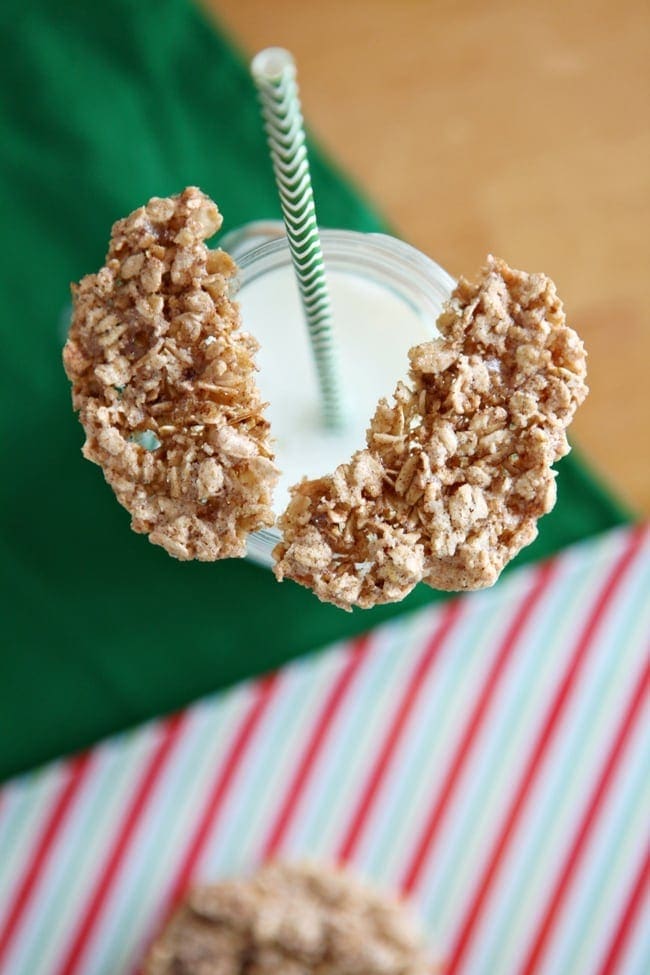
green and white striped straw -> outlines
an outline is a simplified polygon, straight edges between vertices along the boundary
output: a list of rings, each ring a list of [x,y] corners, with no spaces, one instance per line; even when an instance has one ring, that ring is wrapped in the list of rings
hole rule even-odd
[[[281,48],[267,48],[256,55],[251,64],[251,72],[260,96],[263,116],[291,254],[299,288],[316,367],[321,396],[324,424],[331,429],[340,429],[344,423],[344,417],[337,349],[334,332],[330,299],[326,279],[308,162],[303,120],[296,78],[296,69],[292,54]]]

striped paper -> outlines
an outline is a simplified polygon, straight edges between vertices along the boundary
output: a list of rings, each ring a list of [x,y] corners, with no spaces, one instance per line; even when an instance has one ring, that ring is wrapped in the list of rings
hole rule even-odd
[[[391,622],[356,641],[343,643],[75,756],[8,783],[0,793],[0,971],[5,975],[131,975],[171,904],[191,882],[247,872],[266,858],[307,856],[349,862],[375,881],[413,898],[448,975],[639,974],[650,972],[649,875],[650,776],[649,767],[650,534],[638,528],[619,530],[573,548],[549,563],[516,571],[491,591],[472,594]]]

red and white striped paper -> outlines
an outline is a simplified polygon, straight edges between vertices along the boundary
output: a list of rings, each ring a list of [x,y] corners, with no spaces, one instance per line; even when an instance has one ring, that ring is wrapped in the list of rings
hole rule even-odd
[[[176,898],[191,882],[247,872],[266,857],[304,857],[352,862],[367,877],[414,898],[449,975],[641,974],[650,971],[650,927],[648,923],[650,790],[649,764],[650,537],[646,529],[620,530],[570,549],[554,561],[513,573],[491,591],[476,593],[396,620],[355,641],[340,644],[71,758],[11,782],[0,792],[0,971],[6,975],[114,975],[134,972],[150,938]]]

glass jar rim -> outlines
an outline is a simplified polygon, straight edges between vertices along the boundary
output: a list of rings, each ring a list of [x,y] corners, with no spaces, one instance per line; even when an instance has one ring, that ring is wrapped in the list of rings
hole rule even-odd
[[[437,318],[442,303],[448,299],[456,284],[455,280],[440,265],[408,243],[384,233],[321,228],[320,233],[323,256],[326,269],[352,273],[380,281],[407,301],[423,316]],[[271,221],[257,221],[230,233],[223,240],[224,249],[231,253],[239,268],[235,286],[240,289],[268,272],[291,265],[290,250],[283,223]]]

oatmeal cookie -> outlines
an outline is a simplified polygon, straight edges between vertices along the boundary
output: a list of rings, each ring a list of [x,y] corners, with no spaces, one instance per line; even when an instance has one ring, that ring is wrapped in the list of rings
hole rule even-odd
[[[514,271],[503,261],[490,257],[477,284],[461,279],[436,324],[441,337],[410,349],[410,383],[398,383],[392,402],[380,401],[367,433],[367,446],[329,476],[303,481],[292,489],[292,499],[279,521],[284,537],[274,550],[276,577],[281,580],[286,577],[313,589],[318,597],[347,610],[401,600],[420,580],[439,590],[470,590],[493,585],[505,565],[537,536],[537,519],[552,509],[555,501],[555,473],[551,466],[569,451],[565,430],[587,393],[585,351],[576,333],[568,325],[553,282],[545,275]]]
[[[244,555],[247,533],[274,523],[270,494],[277,477],[269,441],[269,426],[254,378],[257,341],[240,330],[239,308],[229,295],[236,266],[225,252],[208,250],[204,242],[218,230],[223,220],[214,202],[192,186],[176,197],[154,199],[114,225],[105,266],[73,287],[74,314],[63,357],[66,371],[73,385],[73,403],[86,433],[83,455],[101,466],[120,503],[132,514],[132,528],[180,559],[210,560]]]
[[[187,897],[149,951],[144,968],[145,975],[331,975],[425,975],[433,970],[425,963],[423,938],[405,908],[372,890],[343,872],[312,865],[273,864],[262,869],[251,880],[233,880],[195,889]]]

